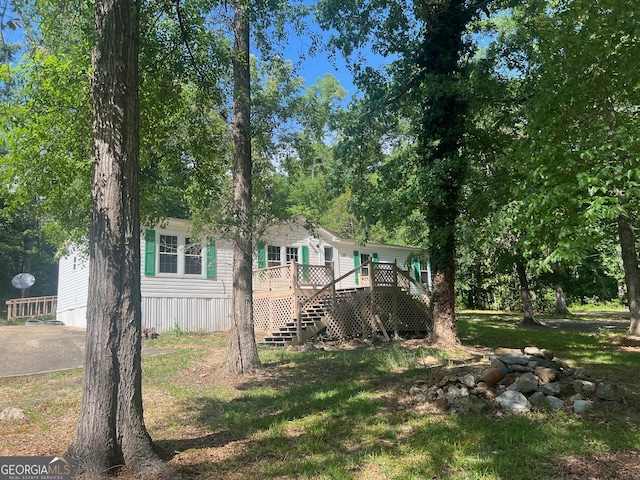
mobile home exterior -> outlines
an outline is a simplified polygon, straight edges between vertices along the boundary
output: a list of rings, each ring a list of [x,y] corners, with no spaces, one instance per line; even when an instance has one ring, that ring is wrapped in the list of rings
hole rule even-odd
[[[192,236],[190,221],[170,218],[161,225],[145,231],[141,239],[141,274],[142,324],[144,328],[152,328],[159,333],[177,329],[188,331],[225,331],[231,329],[232,259],[232,245],[229,241],[211,236]],[[417,248],[371,243],[358,246],[355,241],[344,239],[321,227],[307,229],[304,217],[270,227],[255,245],[254,269],[285,265],[292,262],[311,265],[333,265],[336,279],[371,259],[375,262],[394,262],[411,271],[414,278],[425,283],[430,276],[427,265],[422,269],[416,258],[425,252]],[[57,319],[69,326],[86,327],[86,308],[88,299],[89,261],[85,253],[76,248],[60,259]],[[357,288],[363,280],[357,275],[350,275],[341,281],[337,288]]]

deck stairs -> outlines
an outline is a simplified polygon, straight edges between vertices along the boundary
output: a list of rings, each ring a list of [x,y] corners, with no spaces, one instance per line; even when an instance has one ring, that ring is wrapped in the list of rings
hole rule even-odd
[[[303,344],[305,341],[322,332],[327,326],[324,320],[330,307],[331,297],[324,296],[319,298],[308,304],[304,305],[301,315],[301,338],[297,340],[297,331],[296,320],[293,319],[277,331],[271,333],[271,336],[265,337],[264,343],[269,346],[276,346],[281,347],[289,345]]]
[[[321,333],[329,327],[334,329],[335,316],[346,313],[348,318],[353,318],[349,310],[353,304],[355,309],[362,300],[362,291],[372,289],[371,285],[378,285],[382,283],[387,287],[390,283],[391,274],[395,270],[386,269],[387,275],[378,283],[370,280],[369,287],[359,287],[344,289],[335,289],[340,281],[356,271],[360,266],[321,288],[308,297],[302,296],[299,300],[293,299],[299,303],[293,307],[297,314],[293,314],[291,319],[268,336],[264,338],[264,345],[281,347],[291,345],[302,345],[315,336]],[[395,283],[403,294],[397,297],[397,307],[406,314],[414,312],[421,316],[428,316],[428,310],[423,303],[415,300],[410,294],[410,288],[411,282],[420,288],[424,288],[410,278],[407,273],[398,272],[397,277],[405,276],[404,284]],[[385,330],[380,317],[385,315],[382,311],[369,321],[373,322],[377,321],[382,330]],[[374,272],[374,263],[369,263],[370,272]],[[300,327],[297,327],[296,315],[299,315]],[[397,270],[396,265],[392,264],[393,269]]]

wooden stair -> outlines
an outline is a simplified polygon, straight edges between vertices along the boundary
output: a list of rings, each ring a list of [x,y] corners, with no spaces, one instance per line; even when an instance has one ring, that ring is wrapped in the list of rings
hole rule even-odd
[[[288,322],[276,332],[272,332],[271,336],[265,337],[264,344],[268,346],[276,346],[281,347],[289,345],[302,345],[310,338],[322,332],[327,326],[325,319],[327,311],[326,305],[328,298],[323,297],[310,304],[304,306],[301,316],[301,335],[298,339],[297,331],[296,320],[292,318],[292,321]]]

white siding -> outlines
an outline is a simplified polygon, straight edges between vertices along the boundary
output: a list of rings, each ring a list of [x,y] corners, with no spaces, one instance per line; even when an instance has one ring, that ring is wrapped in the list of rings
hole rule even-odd
[[[367,254],[372,258],[375,252],[378,256],[378,262],[385,263],[391,263],[395,262],[398,267],[403,270],[410,270],[410,265],[407,260],[412,253],[420,253],[419,249],[407,247],[399,247],[387,246],[379,244],[372,244],[361,246],[340,244],[334,252],[335,272],[336,279],[354,269],[354,251],[358,251],[358,255]],[[344,289],[360,286],[362,282],[356,284],[354,275],[350,275],[339,283],[338,288]]]
[[[206,279],[204,273],[200,276],[192,275],[162,274],[144,275],[144,263],[142,267],[141,289],[143,297],[209,298],[230,297],[232,290],[232,250],[229,244],[217,240],[216,245],[217,274],[215,279]],[[144,252],[145,245],[143,240],[140,251]]]
[[[186,331],[222,331],[231,329],[230,321],[232,282],[232,246],[227,242],[216,240],[216,279],[207,279],[204,264],[201,275],[187,275],[158,273],[159,260],[158,256],[159,250],[156,243],[156,273],[152,275],[145,275],[144,255],[146,243],[143,236],[141,240],[142,262],[141,272],[142,308],[142,327],[154,328],[158,334],[174,329]],[[165,228],[156,228],[156,242],[160,235],[177,235],[183,237],[189,235],[188,223],[173,221]],[[206,259],[206,252],[202,252]]]
[[[183,275],[163,274],[145,275],[145,243],[144,232],[141,241],[141,275],[142,321],[143,327],[155,328],[158,333],[177,328],[190,331],[217,331],[230,329],[232,253],[231,247],[228,242],[216,240],[216,279],[207,279],[204,267],[201,275]],[[57,319],[62,321],[67,325],[86,328],[86,313],[89,272],[87,257],[83,257],[81,262],[79,255],[71,254],[60,259]],[[188,235],[188,222],[170,219],[166,229],[159,227],[155,229],[157,234],[173,234]],[[160,263],[156,260],[156,266]]]
[[[320,265],[324,264],[324,260],[322,250],[322,242],[316,238],[302,226],[296,223],[291,222],[268,230],[267,233],[260,239],[267,245],[282,247],[281,256],[283,266],[286,260],[284,247],[298,247],[298,262],[302,263],[301,250],[302,246],[309,246],[309,265]],[[257,268],[257,260],[254,255],[254,268]]]
[[[215,331],[225,331],[231,329],[230,315],[231,309],[231,298],[197,298],[155,297],[142,297],[142,327],[154,328],[156,332],[160,333],[176,329],[195,332],[200,331],[210,332]]]
[[[86,310],[88,290],[89,268],[88,258],[81,251],[71,251],[69,254],[61,258],[59,262],[59,282],[57,304],[56,319],[63,322],[66,326],[82,327],[86,327]]]

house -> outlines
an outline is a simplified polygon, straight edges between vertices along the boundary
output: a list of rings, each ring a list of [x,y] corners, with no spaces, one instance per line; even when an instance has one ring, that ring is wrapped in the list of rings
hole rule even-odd
[[[141,268],[142,326],[160,333],[174,329],[189,331],[222,331],[231,329],[230,319],[232,286],[232,244],[225,239],[203,236],[193,238],[189,221],[171,218],[158,227],[145,231],[141,242]],[[411,271],[415,288],[422,282],[427,283],[430,276],[427,265],[422,268],[417,258],[424,253],[421,249],[376,243],[357,245],[355,241],[342,238],[321,227],[306,229],[304,218],[300,217],[291,221],[272,226],[257,240],[253,267],[264,273],[254,273],[254,290],[276,271],[290,268],[303,268],[301,279],[310,274],[312,266],[321,266],[337,280],[333,289],[342,290],[356,289],[366,286],[370,274],[369,269],[372,264],[394,264]],[[76,249],[60,259],[57,319],[70,326],[85,327],[89,269],[87,256]],[[317,291],[322,283],[329,283],[333,279],[325,278],[316,285]],[[256,328],[267,328],[269,324],[257,322]],[[260,309],[260,294],[255,292],[256,303]]]

